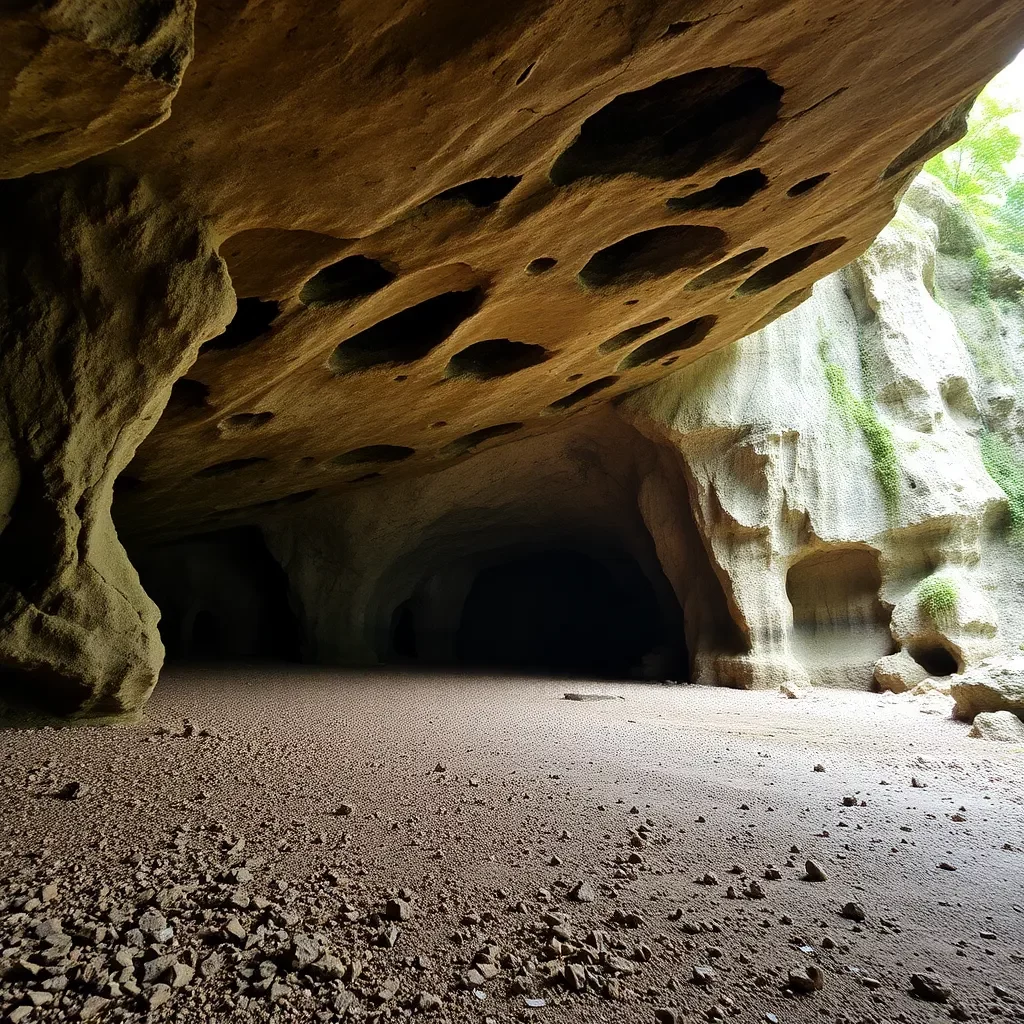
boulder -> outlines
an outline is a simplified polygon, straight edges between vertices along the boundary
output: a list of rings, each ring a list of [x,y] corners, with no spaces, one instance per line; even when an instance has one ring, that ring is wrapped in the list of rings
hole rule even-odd
[[[968,734],[970,737],[1002,742],[1006,742],[1024,745],[1024,722],[1011,712],[1007,711],[998,711],[994,712],[982,712],[976,715],[971,729]]]
[[[951,693],[956,702],[954,713],[956,718],[971,721],[981,712],[1011,712],[1019,717],[1024,717],[1024,653],[990,658],[956,678],[951,687]]]

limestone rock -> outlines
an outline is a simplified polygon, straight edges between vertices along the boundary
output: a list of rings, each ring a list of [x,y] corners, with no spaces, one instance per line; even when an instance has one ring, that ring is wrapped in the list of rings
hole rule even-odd
[[[968,734],[972,737],[995,741],[1006,742],[1024,745],[1024,722],[1016,715],[1009,711],[997,711],[993,712],[981,712],[976,715],[971,729]]]
[[[880,690],[896,693],[903,693],[911,690],[928,677],[928,671],[916,662],[904,648],[894,654],[885,656],[877,661],[874,668],[874,678]]]
[[[59,712],[119,713],[139,708],[154,684],[162,659],[155,605],[146,597],[116,535],[110,513],[113,483],[164,408],[173,382],[185,371],[203,340],[216,333],[230,317],[234,301],[223,263],[214,251],[207,230],[195,218],[163,202],[150,187],[125,171],[85,168],[4,183],[0,188],[0,216],[6,226],[0,257],[5,290],[0,295],[0,317],[4,338],[0,366],[6,397],[0,416],[0,463],[6,467],[0,501],[0,611],[0,699],[35,702]]]
[[[956,700],[955,717],[965,720],[973,720],[979,712],[1011,712],[1019,717],[1024,717],[1024,655],[1017,654],[1009,656],[991,658],[964,673],[953,682],[951,693]]]
[[[11,178],[66,167],[129,141],[164,120],[191,56],[195,0],[105,0],[103,4],[60,0],[46,3],[6,5],[0,16],[0,48],[4,55],[4,77],[0,89],[0,178]]]

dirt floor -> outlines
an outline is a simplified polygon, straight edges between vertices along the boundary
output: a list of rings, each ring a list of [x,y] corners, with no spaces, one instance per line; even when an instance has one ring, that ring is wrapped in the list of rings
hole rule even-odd
[[[0,1020],[323,1021],[409,1017],[453,1021],[662,1022],[692,1020],[874,1022],[1024,1019],[1024,750],[967,738],[967,726],[927,713],[911,698],[823,690],[803,699],[696,687],[354,673],[294,667],[168,670],[139,727],[0,731]],[[613,695],[608,700],[566,701],[565,693]]]

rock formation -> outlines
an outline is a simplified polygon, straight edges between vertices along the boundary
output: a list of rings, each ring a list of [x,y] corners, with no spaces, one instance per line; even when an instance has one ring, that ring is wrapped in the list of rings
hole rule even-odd
[[[287,574],[306,658],[374,661],[394,655],[394,630],[450,655],[455,611],[487,551],[566,548],[560,533],[618,539],[594,573],[654,608],[649,651],[617,651],[650,676],[692,664],[699,678],[750,686],[804,678],[864,685],[874,662],[899,646],[931,670],[969,663],[1005,645],[990,602],[987,540],[1006,501],[975,459],[946,458],[951,483],[929,482],[927,418],[971,419],[979,398],[968,363],[950,341],[948,366],[923,370],[880,324],[889,324],[887,272],[906,256],[906,274],[928,274],[929,199],[910,209],[923,238],[894,234],[776,329],[757,331],[805,298],[815,280],[857,258],[884,226],[924,159],[959,137],[973,96],[1024,40],[1024,12],[1009,0],[979,10],[924,3],[775,2],[722,12],[694,0],[659,5],[415,3],[271,6],[118,0],[100,7],[64,0],[0,14],[10,68],[1,81],[4,203],[16,227],[1,242],[11,282],[4,297],[3,544],[0,652],[5,690],[63,710],[128,711],[143,701],[160,662],[153,615],[107,519],[111,483],[120,472],[117,522],[159,590],[168,561],[154,546],[212,531],[258,526]],[[942,565],[938,587],[957,588],[956,623],[939,627],[901,587]],[[892,417],[900,464],[918,492],[881,465],[865,401]],[[860,396],[853,328],[861,322],[879,381]],[[194,625],[201,602],[169,584],[164,599]],[[772,395],[745,409],[736,403],[755,379],[789,388]],[[853,460],[843,480],[829,460],[836,446]],[[837,316],[824,356],[817,320]],[[422,626],[405,601],[439,618]],[[832,512],[824,495],[835,482],[842,499]]]

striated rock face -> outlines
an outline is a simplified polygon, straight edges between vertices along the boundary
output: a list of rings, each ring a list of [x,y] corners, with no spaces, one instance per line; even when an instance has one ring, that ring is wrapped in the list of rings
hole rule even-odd
[[[144,593],[113,528],[110,511],[114,481],[163,410],[172,385],[194,358],[199,344],[223,328],[235,306],[226,272],[204,227],[125,171],[85,168],[0,185],[0,216],[6,228],[0,253],[1,378],[5,383],[0,415],[0,699],[28,700],[56,711],[127,712],[140,706],[154,684],[164,655],[157,632],[157,610]]]

